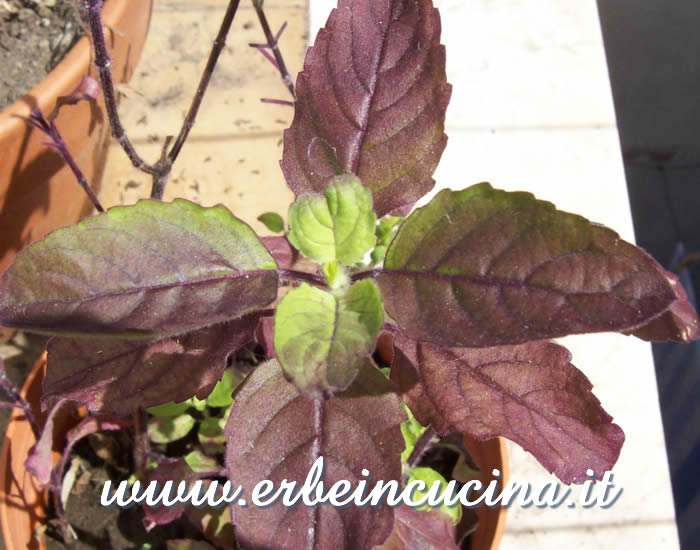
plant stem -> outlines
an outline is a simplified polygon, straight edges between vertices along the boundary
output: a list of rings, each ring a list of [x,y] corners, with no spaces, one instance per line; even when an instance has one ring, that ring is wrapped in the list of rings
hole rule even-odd
[[[226,39],[239,5],[239,0],[230,0],[219,30],[200,81],[195,95],[180,132],[168,156],[169,160],[171,164],[175,161],[192,127],[203,98],[220,55],[226,43]]]
[[[133,415],[134,437],[134,448],[133,452],[134,468],[138,479],[142,480],[146,480],[146,458],[150,450],[149,447],[146,432],[146,412],[140,408]]]
[[[417,466],[421,459],[425,454],[433,445],[433,440],[437,434],[435,430],[432,426],[428,426],[416,443],[407,461],[407,465],[409,471]]]
[[[100,79],[107,112],[113,136],[123,149],[132,163],[134,167],[150,175],[156,175],[156,168],[146,163],[138,154],[129,139],[122,124],[118,113],[115,90],[111,72],[111,60],[107,50],[101,15],[102,0],[84,0],[95,56],[95,62]]]
[[[289,269],[278,269],[279,274],[282,279],[306,282],[316,286],[326,286],[326,281],[322,276],[315,274]]]
[[[279,39],[287,24],[282,26],[276,37],[272,32],[263,9],[264,0],[253,0],[253,4],[262,28],[266,38],[268,47],[272,50],[274,57],[276,66],[284,83],[288,89],[292,97],[296,99],[294,83],[285,63],[278,44]]]
[[[0,357],[0,386],[15,403],[15,405],[23,410],[26,419],[29,423],[33,433],[37,441],[39,440],[41,434],[32,411],[31,406],[20,394],[18,389],[11,380],[7,377],[3,360]]]
[[[61,135],[53,121],[50,122],[50,136],[53,142],[55,148],[61,155],[70,168],[78,182],[87,195],[97,211],[101,213],[105,211],[98,198],[90,187],[85,176],[80,169],[72,155],[68,149]]]
[[[354,282],[364,279],[369,278],[375,278],[383,271],[379,269],[375,269],[373,270],[368,270],[355,273],[351,275],[351,280]]]

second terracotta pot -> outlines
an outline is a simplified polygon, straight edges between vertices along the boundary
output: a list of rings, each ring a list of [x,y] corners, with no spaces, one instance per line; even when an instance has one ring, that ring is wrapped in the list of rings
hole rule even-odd
[[[24,119],[37,107],[46,115],[53,109],[58,97],[70,94],[88,73],[97,79],[89,40],[84,36],[53,71],[25,96],[0,113],[0,274],[6,269],[21,248],[41,238],[54,229],[74,222],[91,211],[92,206],[67,165],[57,153],[41,143],[46,139],[41,132],[27,125]],[[77,105],[64,107],[55,122],[68,147],[94,190],[99,188],[105,163],[109,131],[101,94],[97,102],[81,102]],[[152,0],[109,0],[105,5],[103,14],[114,79],[117,83],[128,81],[141,54],[150,22]]]

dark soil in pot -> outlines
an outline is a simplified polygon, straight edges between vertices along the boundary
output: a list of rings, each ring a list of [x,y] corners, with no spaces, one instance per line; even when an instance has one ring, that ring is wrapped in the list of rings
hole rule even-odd
[[[0,0],[0,111],[27,93],[49,73],[65,56],[71,48],[83,34],[83,26],[78,8],[79,2],[75,0]]]

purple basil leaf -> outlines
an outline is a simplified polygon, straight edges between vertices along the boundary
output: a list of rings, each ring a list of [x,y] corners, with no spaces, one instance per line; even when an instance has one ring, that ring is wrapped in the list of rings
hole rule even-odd
[[[319,32],[314,46],[308,50],[303,70],[297,77],[295,115],[291,127],[285,131],[282,166],[287,182],[297,195],[312,191],[321,192],[333,175],[345,172],[356,174],[373,192],[375,209],[379,217],[399,207],[414,202],[434,186],[432,176],[447,141],[444,131],[445,114],[452,87],[446,83],[444,46],[440,45],[440,17],[430,0],[389,0],[382,2],[371,0],[340,0],[338,7],[331,12],[325,28]]]
[[[449,516],[437,510],[424,511],[402,505],[395,509],[395,518],[394,529],[389,539],[374,550],[460,550],[456,543],[456,530]]]
[[[555,474],[565,483],[580,483],[590,478],[586,474],[587,469],[592,469],[598,479],[616,463],[625,435],[602,408],[591,390],[592,386],[587,377],[571,364],[569,351],[556,344],[538,341],[519,345],[484,348],[441,348],[396,335],[394,339],[394,358],[390,375],[417,420],[424,425],[430,424],[442,435],[454,430],[481,440],[502,436],[512,440],[534,455],[547,470]]]
[[[194,396],[204,399],[224,373],[229,355],[251,340],[258,320],[255,314],[243,318],[196,331],[183,336],[152,342],[105,339],[83,339],[53,338],[48,345],[48,357],[47,374],[43,384],[42,406],[49,406],[58,399],[67,398],[83,403],[92,413],[98,411],[126,415],[142,409],[172,401],[180,402]]]
[[[262,242],[274,259],[280,269],[288,269],[292,267],[299,257],[299,253],[289,242],[285,236],[269,236],[260,238]]]
[[[401,403],[388,380],[374,367],[363,368],[349,389],[326,401],[308,399],[300,395],[295,386],[287,382],[277,361],[273,360],[257,367],[238,391],[226,429],[227,440],[226,461],[231,481],[242,487],[246,495],[251,495],[253,487],[262,480],[272,480],[277,488],[283,479],[294,480],[302,484],[316,459],[323,455],[325,462],[324,485],[329,487],[340,479],[348,479],[354,486],[362,477],[361,470],[367,468],[371,476],[366,488],[370,492],[376,480],[398,480],[401,475],[400,456],[404,446],[399,424],[406,419]],[[393,510],[387,506],[359,508],[353,505],[340,509],[327,504],[311,507],[302,504],[288,509],[280,502],[265,508],[252,506],[252,501],[247,508],[236,506],[232,508],[237,539],[243,548],[268,548],[296,550],[300,548],[334,548],[338,550],[369,548],[382,543],[390,534],[393,522]]]
[[[75,427],[69,431],[66,437],[66,441],[62,451],[62,456],[56,472],[57,479],[60,483],[62,478],[73,448],[78,441],[92,434],[104,431],[117,431],[127,428],[130,424],[129,420],[119,417],[111,415],[101,415],[99,416],[90,416],[85,418]]]
[[[499,191],[484,182],[461,191],[443,190],[426,206],[415,211],[404,221],[386,253],[384,267],[377,279],[388,315],[395,320],[404,334],[416,340],[447,346],[491,346],[518,343],[579,333],[628,330],[646,323],[666,310],[676,298],[673,289],[655,261],[642,250],[623,240],[612,230],[590,222],[579,216],[556,210],[551,203],[537,200],[529,193]]]
[[[47,487],[51,481],[51,474],[53,470],[53,464],[52,449],[54,441],[54,427],[55,421],[61,410],[70,404],[68,400],[62,399],[55,404],[49,413],[39,439],[34,446],[25,463],[27,470],[35,476],[42,487]]]
[[[173,482],[173,495],[180,481],[185,481],[189,482],[195,479],[196,475],[189,467],[183,458],[175,458],[163,457],[160,463],[155,469],[151,470],[147,473],[147,479],[144,486],[153,481],[158,482],[160,490],[168,480]],[[143,525],[148,532],[158,525],[163,525],[168,524],[180,518],[185,510],[185,505],[180,503],[176,505],[168,507],[161,505],[157,507],[152,507],[146,504],[143,505],[144,511]]]
[[[680,342],[688,342],[700,338],[700,324],[698,316],[691,303],[677,276],[670,272],[663,270],[664,274],[668,279],[674,291],[676,298],[667,311],[647,324],[640,327],[629,333],[645,341],[659,341],[672,340]]]
[[[277,292],[277,270],[273,259],[249,226],[237,219],[223,206],[205,208],[179,198],[171,203],[143,200],[132,206],[118,207],[55,232],[19,253],[15,262],[6,272],[0,284],[0,325],[60,335],[152,339],[179,334],[232,319],[264,307],[274,300]]]

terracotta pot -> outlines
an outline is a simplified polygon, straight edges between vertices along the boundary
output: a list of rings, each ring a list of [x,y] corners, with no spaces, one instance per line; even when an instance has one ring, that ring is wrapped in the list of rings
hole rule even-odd
[[[45,140],[42,133],[26,124],[22,117],[27,117],[36,106],[47,115],[53,109],[57,98],[71,93],[87,73],[97,78],[88,37],[83,37],[71,50],[65,59],[28,94],[0,113],[0,274],[6,269],[19,249],[41,238],[54,229],[74,222],[91,211],[92,206],[70,170],[58,154],[40,143]],[[82,102],[77,105],[64,107],[56,120],[57,127],[93,189],[99,188],[106,157],[109,131],[101,95],[97,103]],[[152,0],[107,0],[103,12],[108,46],[113,60],[112,69],[116,82],[128,82],[141,53],[150,21]]]
[[[499,437],[484,441],[477,440],[465,437],[464,442],[474,461],[481,471],[480,481],[487,486],[494,478],[492,472],[495,468],[501,472],[500,482],[502,487],[508,482],[509,470],[505,440]],[[482,506],[474,509],[479,521],[478,529],[471,535],[471,550],[494,550],[499,547],[505,526],[507,509],[501,506],[492,508]]]
[[[24,463],[36,440],[22,410],[14,409],[8,424],[0,456],[0,523],[6,550],[18,550],[23,549],[42,550],[46,548],[43,537],[37,540],[34,536],[35,530],[41,525],[45,515],[46,493],[38,484],[35,478],[25,470]],[[37,362],[26,381],[21,393],[30,404],[39,427],[43,426],[46,416],[41,410],[39,404],[46,364],[46,353]],[[68,409],[67,413],[57,416],[54,426],[54,461],[58,462],[66,433],[77,421]]]

